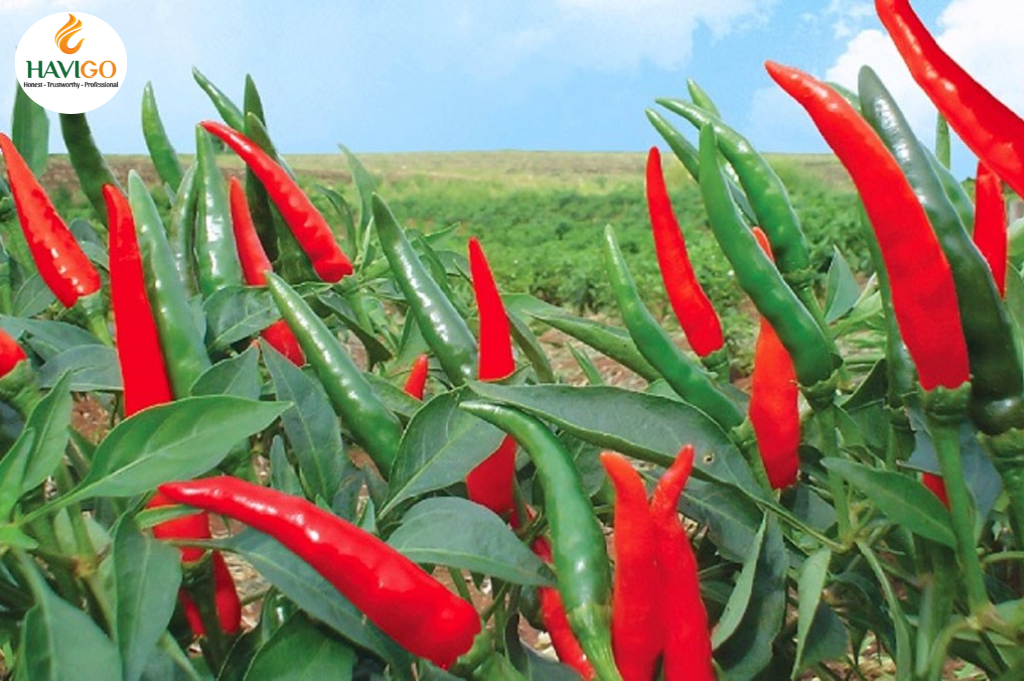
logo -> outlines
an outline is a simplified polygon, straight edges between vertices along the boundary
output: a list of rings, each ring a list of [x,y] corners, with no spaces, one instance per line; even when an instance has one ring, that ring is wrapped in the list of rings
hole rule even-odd
[[[77,12],[56,14],[43,18],[28,29],[19,43],[15,55],[15,71],[18,82],[28,96],[43,107],[52,111],[71,114],[88,112],[107,102],[118,92],[127,72],[127,60],[124,45],[116,31],[98,17]]]
[[[77,53],[81,46],[84,39],[82,37],[74,47],[70,47],[70,41],[82,28],[82,22],[70,13],[68,21],[56,34],[54,40],[62,52],[69,55]]]

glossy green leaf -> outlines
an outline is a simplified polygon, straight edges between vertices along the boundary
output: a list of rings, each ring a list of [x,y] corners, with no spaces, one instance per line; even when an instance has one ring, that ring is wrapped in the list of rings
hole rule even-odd
[[[432,399],[414,415],[403,436],[390,479],[390,496],[381,511],[382,516],[388,514],[397,504],[421,494],[443,488],[463,480],[474,467],[496,450],[505,435],[495,427],[459,409],[458,404],[474,396],[464,388],[442,394]]]
[[[33,174],[39,177],[45,170],[49,155],[49,120],[47,110],[30,98],[19,84],[16,91],[11,126],[11,139],[18,151],[22,155]]]
[[[54,356],[39,369],[38,376],[41,387],[52,387],[62,375],[69,372],[71,379],[70,390],[77,392],[108,391],[119,391],[123,389],[121,374],[116,349],[102,345],[81,345],[66,350]]]
[[[31,427],[25,427],[15,442],[0,461],[0,522],[8,521],[18,501],[24,492],[25,473],[34,448],[35,438],[35,430]]]
[[[259,400],[261,389],[258,362],[258,353],[255,348],[251,347],[239,355],[219,362],[202,373],[191,388],[192,396],[203,396],[228,395],[253,400]]]
[[[206,344],[212,350],[224,350],[237,341],[255,336],[279,319],[280,315],[267,290],[263,288],[245,287],[225,287],[215,292],[204,301],[203,310],[207,320]]]
[[[178,549],[143,535],[132,521],[126,518],[119,523],[114,533],[113,555],[116,578],[116,639],[123,663],[124,681],[134,681],[141,676],[173,614],[182,576]]]
[[[271,488],[296,496],[304,496],[304,491],[297,473],[288,459],[285,450],[283,438],[275,435],[270,448],[269,456],[271,467]]]
[[[469,385],[475,393],[486,399],[515,406],[544,420],[550,421],[582,440],[663,466],[670,466],[682,445],[692,444],[697,451],[696,469],[714,479],[757,494],[759,488],[743,458],[722,429],[701,411],[683,402],[614,387],[598,386],[578,387],[551,385],[513,387],[490,383],[473,382]]]
[[[284,431],[302,477],[310,494],[330,501],[339,488],[344,477],[352,467],[341,437],[338,419],[320,382],[306,374],[265,342],[261,342],[264,361],[270,373],[278,400],[293,404],[282,416]]]
[[[461,498],[435,498],[421,501],[404,514],[401,525],[387,540],[390,545],[417,563],[442,565],[467,570],[517,584],[541,586],[554,586],[554,582],[541,561],[496,514],[480,505]]]
[[[797,580],[798,596],[797,647],[793,670],[794,677],[802,669],[804,652],[815,618],[827,580],[828,570],[832,555],[829,549],[823,548],[804,560],[799,569]]]
[[[21,664],[18,670],[19,678],[35,681],[81,681],[84,669],[95,679],[122,679],[122,666],[117,647],[86,613],[59,597],[37,575],[33,578],[34,586],[35,604],[24,617],[17,658]]]
[[[224,548],[237,553],[247,560],[265,579],[312,617],[329,626],[354,644],[398,665],[408,662],[408,654],[376,627],[315,570],[274,539],[253,530],[246,530],[220,543]]]
[[[193,397],[144,410],[120,423],[102,442],[97,450],[90,471],[68,497],[74,500],[90,497],[123,497],[144,493],[169,480],[193,478],[218,465],[236,443],[262,430],[271,424],[290,405],[274,402],[257,402],[229,396]]]
[[[753,678],[770,664],[773,656],[773,643],[782,626],[786,607],[786,572],[788,568],[788,559],[782,533],[774,516],[767,515],[762,529],[763,539],[758,542],[759,550],[750,598],[741,621],[733,634],[717,648],[716,656],[727,678]]]
[[[735,562],[742,563],[747,557],[754,542],[764,514],[758,506],[732,486],[719,483],[691,478],[687,485],[682,498],[682,507],[686,515],[707,527],[709,537],[724,557]]]
[[[328,679],[340,681],[351,679],[356,661],[354,650],[335,636],[312,623],[306,616],[299,614],[288,620],[257,653],[245,675],[246,681],[308,681],[316,679]]]
[[[903,474],[874,469],[855,462],[834,458],[823,459],[822,464],[839,475],[862,493],[880,510],[892,520],[924,538],[935,541],[954,549],[956,545],[948,512],[935,495],[917,481]]]
[[[860,295],[859,288],[848,263],[838,248],[833,248],[833,255],[827,275],[826,288],[825,314],[827,323],[834,322],[849,312],[856,304]]]
[[[754,585],[754,578],[757,571],[760,554],[763,545],[766,521],[762,521],[753,542],[749,545],[749,550],[741,571],[736,580],[728,601],[722,614],[712,633],[712,645],[715,649],[736,632],[749,605]]]
[[[32,453],[22,481],[22,493],[38,486],[52,474],[62,459],[69,439],[69,432],[73,402],[70,390],[70,375],[65,374],[55,387],[36,405],[26,422],[26,427],[32,429],[36,435]]]

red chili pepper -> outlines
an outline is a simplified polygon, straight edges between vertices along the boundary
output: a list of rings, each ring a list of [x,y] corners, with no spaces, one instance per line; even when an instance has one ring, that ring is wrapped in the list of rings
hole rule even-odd
[[[672,307],[690,345],[699,356],[704,357],[722,348],[725,343],[720,321],[711,303],[696,277],[686,249],[685,241],[670,202],[662,171],[660,152],[656,147],[652,147],[648,157],[646,175],[647,199],[658,261],[664,285]]]
[[[168,376],[156,324],[146,292],[146,282],[133,218],[127,198],[113,185],[104,185],[103,190],[109,222],[109,269],[111,304],[124,392],[124,411],[126,417],[148,407],[173,401],[173,393]]]
[[[404,386],[404,391],[411,396],[421,401],[424,397],[425,385],[428,377],[429,361],[428,355],[422,353],[416,359]]]
[[[924,486],[936,495],[946,508],[950,509],[949,501],[943,478],[939,475],[927,472],[923,472],[921,481]]]
[[[214,603],[221,628],[224,633],[233,634],[239,630],[241,619],[241,605],[233,579],[222,555],[214,550],[211,555],[211,565],[214,584]],[[154,536],[161,540],[203,540],[211,538],[208,513],[200,512],[160,523],[152,528]],[[186,617],[195,636],[203,636],[206,632],[197,606],[186,590],[181,589],[179,595]],[[180,550],[182,564],[193,564],[202,559],[205,552],[202,548],[182,546]],[[146,506],[151,509],[172,505],[176,502],[158,491]]]
[[[767,319],[762,318],[756,346],[749,409],[749,417],[753,426],[760,454],[771,486],[775,489],[785,488],[796,481],[799,465],[798,452],[800,441],[799,389],[795,369],[791,358]],[[763,250],[773,259],[771,248],[766,235],[759,227],[752,230]]]
[[[100,290],[101,282],[99,274],[82,250],[24,160],[6,135],[0,132],[0,147],[6,163],[10,188],[15,202],[20,223],[30,250],[41,277],[60,302],[67,308],[73,307],[80,297],[88,296]]]
[[[470,648],[481,627],[480,620],[472,605],[456,596],[417,565],[374,536],[305,500],[234,478],[225,476],[162,485],[159,490],[172,500],[233,518],[273,537],[305,561],[345,596],[385,633],[411,652],[446,668]]]
[[[595,677],[595,673],[573,632],[569,623],[560,594],[556,588],[548,587],[539,587],[538,594],[543,621],[560,662],[574,669],[585,681],[589,681]],[[550,544],[546,537],[539,537],[532,543],[532,551],[546,563],[551,563],[553,559]]]
[[[616,663],[624,681],[649,681],[655,677],[657,662],[663,648],[664,614],[661,604],[663,586],[662,573],[657,564],[659,539],[656,533],[643,482],[639,474],[625,457],[611,452],[601,454],[601,461],[615,489],[614,534],[615,565],[612,610],[612,637]]]
[[[917,366],[921,384],[927,391],[936,387],[957,388],[969,379],[969,365],[951,269],[924,211],[894,158],[870,126],[846,100],[831,88],[799,70],[768,62],[766,68],[773,79],[805,108],[823,136],[850,174],[860,194],[876,235],[889,276],[894,310],[905,343]]]
[[[713,681],[715,677],[711,644],[705,607],[701,598],[697,562],[685,531],[678,517],[678,501],[692,471],[694,460],[694,448],[688,444],[682,448],[676,460],[660,479],[652,497],[650,508],[658,540],[658,558],[664,586],[660,601],[664,614],[665,637],[663,667],[665,681]]]
[[[501,380],[512,374],[515,368],[509,321],[494,278],[480,244],[474,237],[469,242],[469,257],[472,280],[480,320],[478,372],[479,379],[485,381]],[[497,449],[467,475],[466,482],[469,498],[502,516],[515,511],[514,489],[516,442],[511,436],[506,436]]]
[[[915,80],[974,154],[1010,185],[1018,195],[1024,196],[1024,121],[995,97],[943,51],[912,9],[908,0],[876,0],[876,10]]]
[[[325,281],[335,283],[353,272],[352,264],[339,246],[329,225],[310,200],[283,168],[276,163],[250,139],[228,126],[212,121],[203,121],[201,125],[228,145],[241,157],[263,185],[268,195],[277,207],[283,219],[310,260],[318,276]]]
[[[27,356],[23,348],[9,335],[0,328],[0,379],[12,371],[18,363],[27,359]]]
[[[236,178],[231,178],[229,184],[230,203],[233,229],[239,259],[245,281],[249,286],[265,286],[267,281],[266,273],[272,270],[272,266],[260,242],[250,213],[244,188]],[[274,348],[297,366],[304,366],[305,356],[298,342],[290,328],[284,320],[279,320],[262,332],[262,337]]]
[[[1005,292],[1008,261],[1008,228],[1006,206],[1003,194],[1002,181],[984,162],[979,162],[977,171],[976,182],[974,242],[989,264],[1000,296],[1005,297]]]

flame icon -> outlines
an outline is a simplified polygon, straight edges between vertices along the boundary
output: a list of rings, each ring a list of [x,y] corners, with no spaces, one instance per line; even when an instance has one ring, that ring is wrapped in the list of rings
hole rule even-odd
[[[82,21],[77,18],[72,14],[69,14],[69,20],[56,34],[54,40],[57,45],[62,52],[69,55],[77,52],[82,45],[84,38],[80,38],[77,44],[73,48],[69,44],[70,40],[81,30],[83,26]]]

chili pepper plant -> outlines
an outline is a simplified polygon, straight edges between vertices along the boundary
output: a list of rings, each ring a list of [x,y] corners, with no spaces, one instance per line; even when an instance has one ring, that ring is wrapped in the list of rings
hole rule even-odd
[[[5,673],[19,679],[523,678],[694,679],[866,678],[872,665],[899,679],[941,679],[952,673],[1010,679],[1024,677],[1024,289],[1019,226],[1006,226],[1005,194],[1024,191],[1024,122],[940,50],[905,0],[877,0],[877,10],[909,69],[939,109],[937,140],[918,139],[880,78],[864,68],[856,93],[835,88],[791,67],[768,62],[767,74],[804,109],[847,170],[860,195],[873,272],[856,278],[841,251],[822,263],[809,256],[807,231],[771,163],[723,119],[708,93],[691,80],[687,97],[662,99],[648,115],[672,155],[649,150],[644,196],[665,291],[687,342],[679,343],[647,306],[611,224],[601,242],[618,323],[599,323],[505,288],[490,272],[486,238],[461,246],[449,230],[429,234],[403,227],[374,176],[345,148],[353,182],[334,189],[298,181],[274,145],[255,82],[247,77],[241,107],[197,70],[193,74],[223,122],[199,121],[192,163],[183,162],[163,130],[154,87],[146,86],[140,114],[152,165],[115,178],[81,115],[60,115],[61,132],[93,216],[66,224],[38,179],[47,165],[49,116],[19,92],[10,135],[0,133],[5,172],[0,203],[0,647]],[[690,259],[663,170],[678,160],[699,187],[707,223],[760,319],[750,392],[734,386],[738,349],[702,287],[702,263]],[[979,159],[976,197],[951,175],[946,120]],[[584,385],[556,373],[539,335],[550,326],[569,336]],[[605,384],[593,357],[615,361],[647,381],[642,391]],[[214,137],[245,162],[244,174],[221,169]],[[90,430],[71,414],[85,404],[106,421]]]

